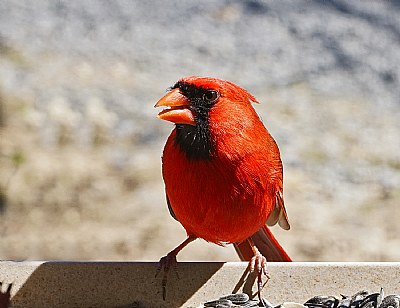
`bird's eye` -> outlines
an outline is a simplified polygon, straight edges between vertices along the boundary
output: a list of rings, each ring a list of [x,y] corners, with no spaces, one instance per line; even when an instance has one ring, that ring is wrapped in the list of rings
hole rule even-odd
[[[219,92],[218,92],[214,90],[209,90],[206,92],[205,93],[203,97],[206,102],[212,103],[216,101],[219,97],[220,96]]]

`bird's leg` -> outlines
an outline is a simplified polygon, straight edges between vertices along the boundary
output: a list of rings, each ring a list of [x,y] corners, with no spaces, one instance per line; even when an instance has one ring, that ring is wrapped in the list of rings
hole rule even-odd
[[[259,251],[251,238],[248,238],[247,240],[253,251],[254,255],[251,259],[249,263],[250,267],[250,272],[257,272],[257,278],[258,296],[261,303],[262,303],[261,292],[262,287],[263,287],[262,281],[262,277],[263,273],[266,277],[268,282],[270,278],[267,272],[267,261],[266,259]]]
[[[177,268],[177,261],[176,257],[179,252],[186,246],[191,242],[195,240],[197,237],[190,235],[187,239],[174,249],[165,256],[160,259],[158,268],[157,269],[156,274],[156,278],[162,269],[163,269],[162,285],[163,295],[163,300],[167,299],[166,298],[166,291],[167,279],[170,268],[173,267],[174,271],[179,279]]]

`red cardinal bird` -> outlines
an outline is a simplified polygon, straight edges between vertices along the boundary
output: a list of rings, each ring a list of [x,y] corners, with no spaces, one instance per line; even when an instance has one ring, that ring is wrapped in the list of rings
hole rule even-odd
[[[171,266],[176,266],[176,256],[181,249],[197,238],[220,245],[232,243],[241,259],[250,262],[250,270],[258,272],[258,283],[260,291],[262,273],[266,274],[266,261],[292,261],[274,237],[267,226],[278,223],[284,229],[290,229],[283,199],[283,168],[277,144],[264,126],[251,104],[258,102],[249,92],[230,82],[214,78],[186,77],[178,81],[165,96],[158,101],[155,107],[167,107],[158,114],[158,118],[173,122],[175,126],[165,145],[162,160],[162,169],[169,211],[174,218],[179,221],[186,230],[188,236],[186,240],[160,260],[158,272],[164,267],[163,288],[164,299],[168,271]]]

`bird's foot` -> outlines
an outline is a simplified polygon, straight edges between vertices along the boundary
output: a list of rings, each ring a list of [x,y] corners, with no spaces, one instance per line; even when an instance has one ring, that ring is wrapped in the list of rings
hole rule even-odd
[[[162,269],[163,271],[162,282],[163,300],[167,299],[166,298],[166,290],[167,280],[169,272],[169,271],[172,267],[178,279],[179,277],[177,269],[177,264],[176,253],[173,251],[160,259],[158,268],[157,269],[155,277],[157,277],[161,271]]]
[[[262,304],[261,291],[263,287],[262,277],[263,273],[266,277],[266,284],[270,278],[269,274],[267,272],[267,261],[266,259],[261,253],[257,252],[251,259],[249,264],[250,266],[250,272],[257,272],[257,276],[258,298]]]

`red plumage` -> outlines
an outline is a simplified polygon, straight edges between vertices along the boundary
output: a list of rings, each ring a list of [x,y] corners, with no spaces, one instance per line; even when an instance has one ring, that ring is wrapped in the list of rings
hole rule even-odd
[[[249,260],[255,255],[254,244],[266,258],[275,261],[290,261],[289,257],[273,236],[266,224],[273,225],[278,222],[285,229],[290,229],[283,201],[283,169],[278,146],[261,121],[251,103],[256,102],[255,98],[245,90],[230,82],[212,78],[188,77],[180,80],[156,105],[170,108],[159,113],[159,118],[171,121],[177,124],[168,139],[163,152],[162,165],[164,182],[171,212],[186,230],[189,238],[200,238],[217,244],[234,243],[240,257],[244,260]],[[245,241],[254,235],[253,240]],[[175,256],[184,245],[175,252]],[[196,148],[201,154],[196,154]]]

